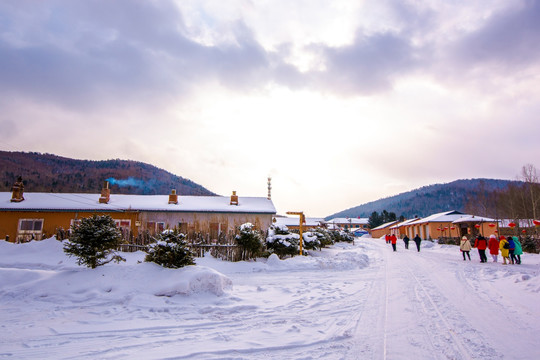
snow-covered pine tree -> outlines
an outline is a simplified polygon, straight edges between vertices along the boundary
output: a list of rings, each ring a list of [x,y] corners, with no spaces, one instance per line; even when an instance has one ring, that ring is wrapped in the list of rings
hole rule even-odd
[[[288,228],[284,225],[281,226],[277,225],[272,225],[269,230],[267,239],[266,240],[266,244],[267,248],[270,252],[275,254],[282,258],[286,256],[293,256],[299,254],[299,241],[300,237],[299,234],[294,234],[289,232]]]
[[[252,258],[255,258],[261,254],[262,248],[261,235],[259,231],[255,229],[253,229],[253,225],[250,223],[246,223],[241,225],[239,229],[240,233],[236,236],[236,240],[238,244],[242,249],[242,259],[244,260]]]
[[[109,215],[94,215],[91,217],[82,219],[80,224],[72,226],[69,239],[64,246],[64,252],[70,256],[75,256],[79,265],[83,264],[88,267],[93,268],[106,264],[112,261],[120,262],[126,260],[116,253],[116,249],[121,239],[121,234],[114,221]]]
[[[149,245],[145,259],[146,262],[153,262],[167,268],[180,268],[189,265],[195,265],[191,251],[186,247],[185,235],[179,232],[176,230],[166,230],[156,237],[156,242]]]

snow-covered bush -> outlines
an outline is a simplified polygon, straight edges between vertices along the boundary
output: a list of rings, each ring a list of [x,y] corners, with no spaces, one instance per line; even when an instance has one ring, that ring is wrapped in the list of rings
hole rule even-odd
[[[330,233],[327,229],[318,227],[319,228],[314,229],[313,232],[317,237],[320,243],[320,247],[324,247],[329,246],[334,244],[334,241]]]
[[[354,241],[354,237],[351,233],[341,230],[334,230],[330,232],[331,237],[333,238],[334,242],[352,242]]]
[[[320,249],[321,247],[321,243],[317,232],[313,232],[309,231],[311,232],[305,232],[301,235],[303,235],[303,248],[307,250],[313,250]]]
[[[95,268],[113,261],[119,262],[126,260],[119,255],[115,251],[119,244],[121,239],[121,233],[117,227],[114,220],[108,215],[94,215],[91,217],[82,219],[80,224],[72,226],[69,239],[64,246],[64,252],[70,256],[75,256],[79,265],[83,264],[91,268]]]
[[[145,259],[146,262],[153,262],[167,268],[180,268],[189,265],[194,265],[193,255],[186,246],[185,235],[175,230],[166,230],[156,237],[156,242],[149,245]]]
[[[289,255],[293,256],[299,253],[299,242],[300,236],[297,234],[290,233],[287,227],[283,225],[272,225],[269,230],[267,239],[266,240],[266,244],[267,248],[270,252],[275,254],[282,258]]]
[[[262,248],[262,237],[259,231],[255,229],[253,229],[253,225],[250,223],[246,223],[241,225],[239,229],[240,233],[236,236],[236,240],[238,244],[242,249],[242,259],[246,259],[258,257],[261,252]]]

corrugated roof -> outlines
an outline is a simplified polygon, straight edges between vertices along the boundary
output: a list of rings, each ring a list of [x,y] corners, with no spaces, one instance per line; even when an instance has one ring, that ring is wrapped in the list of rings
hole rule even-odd
[[[496,219],[471,215],[466,215],[462,217],[457,219],[458,220],[453,221],[453,223],[471,223],[490,222],[494,222],[495,220]]]
[[[354,224],[361,224],[363,225],[368,224],[369,220],[369,218],[334,218],[332,219],[327,221],[327,223],[338,223],[343,224],[347,223]]]
[[[377,227],[372,229],[373,230],[385,229],[386,228],[398,222],[396,221],[390,221],[392,222],[388,222],[381,225]]]
[[[400,223],[398,223],[392,226],[391,228],[397,228],[408,225],[409,224],[418,220],[420,219],[416,218],[412,218],[414,219],[409,219],[404,221]]]
[[[422,218],[408,224],[406,225],[413,225],[426,223],[433,222],[452,222],[462,217],[466,216],[468,216],[458,211],[453,210],[451,211],[443,212],[434,214],[424,218]]]
[[[99,203],[99,194],[66,193],[38,193],[24,192],[25,201],[19,202],[11,202],[11,192],[0,192],[0,210],[34,211],[38,210],[63,211],[123,211],[130,210],[176,212],[216,212],[239,213],[262,213],[275,214],[276,210],[271,200],[263,197],[239,197],[239,205],[230,205],[230,197],[220,196],[178,196],[179,204],[168,204],[169,195],[130,195],[114,194],[110,195],[110,201],[106,204]]]

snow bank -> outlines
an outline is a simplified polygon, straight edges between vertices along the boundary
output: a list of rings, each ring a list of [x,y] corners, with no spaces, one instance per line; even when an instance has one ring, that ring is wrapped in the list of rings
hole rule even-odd
[[[145,253],[122,253],[129,260],[124,263],[111,263],[94,269],[78,266],[75,259],[67,256],[63,251],[62,243],[53,239],[21,244],[13,244],[0,241],[0,278],[4,279],[0,284],[0,298],[19,299],[27,301],[31,299],[58,302],[80,302],[98,300],[121,302],[139,295],[161,296],[190,295],[201,293],[208,293],[216,295],[223,295],[225,291],[232,288],[232,280],[215,270],[204,266],[190,266],[180,269],[167,269],[156,264],[143,262]]]

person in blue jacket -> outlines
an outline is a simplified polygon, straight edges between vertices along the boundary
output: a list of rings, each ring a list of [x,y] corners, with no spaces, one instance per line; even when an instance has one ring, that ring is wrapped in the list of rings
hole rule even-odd
[[[511,236],[509,236],[507,240],[508,240],[509,246],[510,263],[513,264],[515,264],[517,260],[516,261],[515,252],[515,242],[513,237]]]

